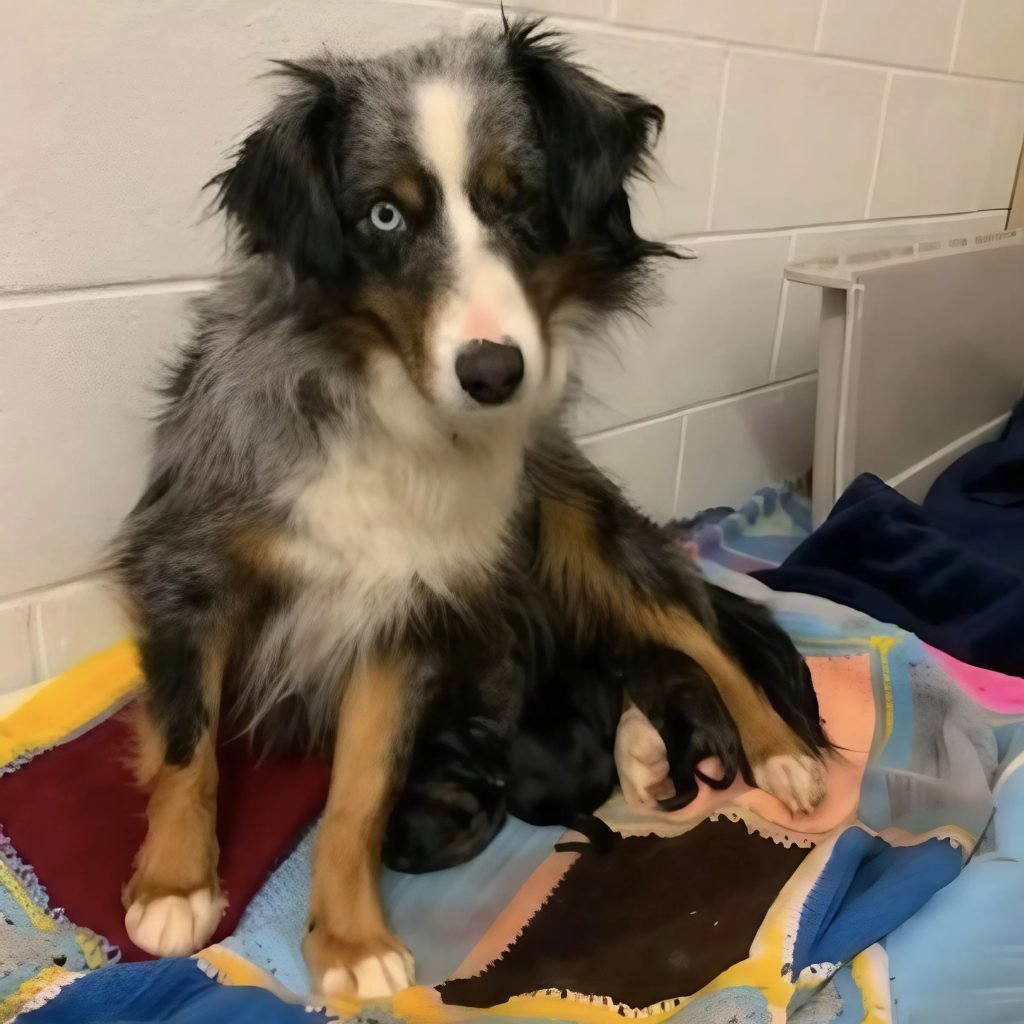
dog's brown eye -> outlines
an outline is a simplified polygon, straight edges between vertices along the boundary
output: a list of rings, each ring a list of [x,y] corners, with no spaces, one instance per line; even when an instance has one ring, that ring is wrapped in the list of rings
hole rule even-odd
[[[370,211],[370,222],[375,229],[384,232],[391,232],[405,230],[406,222],[399,208],[393,203],[381,200],[374,204]]]

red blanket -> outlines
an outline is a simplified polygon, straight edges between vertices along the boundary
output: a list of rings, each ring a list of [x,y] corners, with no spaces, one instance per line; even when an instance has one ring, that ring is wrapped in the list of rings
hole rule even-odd
[[[61,907],[75,924],[85,926],[121,948],[125,960],[148,959],[148,955],[131,944],[124,929],[121,887],[131,876],[133,859],[145,833],[145,795],[136,788],[130,768],[131,736],[125,715],[116,715],[73,739],[36,757],[0,779],[0,821],[22,860],[30,865],[48,893],[51,907]],[[237,740],[220,747],[219,829],[221,877],[229,905],[212,942],[232,933],[250,899],[319,813],[326,797],[329,774],[325,760],[267,756],[257,759],[245,741]]]

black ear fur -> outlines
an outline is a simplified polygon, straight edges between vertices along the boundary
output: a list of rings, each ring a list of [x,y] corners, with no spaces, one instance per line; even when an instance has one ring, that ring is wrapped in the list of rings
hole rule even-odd
[[[564,40],[558,33],[545,30],[541,20],[509,20],[503,11],[504,36],[512,68],[532,103],[536,121],[548,159],[548,190],[554,213],[558,215],[562,245],[586,244],[599,239],[610,241],[617,256],[627,265],[649,256],[671,254],[670,247],[640,238],[632,227],[626,185],[633,178],[646,178],[651,152],[665,121],[662,108],[632,93],[621,92],[597,80],[573,62]]]
[[[336,155],[344,118],[344,100],[337,79],[319,64],[279,61],[277,73],[292,81],[295,89],[281,98],[266,120],[243,141],[237,151],[233,165],[207,183],[217,189],[216,205],[240,228],[243,243],[248,252],[272,254],[289,264],[298,276],[325,281],[338,278],[344,271],[345,249],[342,225],[337,206],[339,185]]]

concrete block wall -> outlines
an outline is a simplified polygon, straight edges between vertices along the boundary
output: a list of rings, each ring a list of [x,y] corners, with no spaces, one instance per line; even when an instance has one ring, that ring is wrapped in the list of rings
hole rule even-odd
[[[815,380],[814,295],[781,280],[786,260],[832,249],[1003,227],[1024,130],[1024,2],[1017,0],[535,0],[532,6],[572,33],[583,60],[622,87],[650,94],[669,113],[656,189],[640,190],[640,219],[647,230],[696,248],[701,258],[667,268],[664,305],[652,313],[649,327],[624,330],[617,356],[597,349],[589,358],[578,428],[592,457],[615,473],[652,515],[662,518],[738,501],[762,484],[805,471],[811,460]],[[220,225],[204,220],[200,187],[267,103],[271,85],[257,79],[269,59],[329,47],[370,53],[495,17],[495,4],[446,0],[182,0],[139,4],[136,0],[0,0],[3,34],[0,184],[0,693],[54,673],[115,638],[122,627],[111,597],[89,579],[102,545],[139,492],[144,466],[151,383],[161,358],[185,332],[188,298],[208,286],[224,247]]]

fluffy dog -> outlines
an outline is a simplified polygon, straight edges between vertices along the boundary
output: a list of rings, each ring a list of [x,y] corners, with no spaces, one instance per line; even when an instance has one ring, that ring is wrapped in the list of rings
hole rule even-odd
[[[570,61],[560,41],[532,22],[509,24],[366,61],[326,55],[280,66],[285,92],[214,185],[237,238],[237,257],[215,290],[197,304],[193,335],[171,374],[155,439],[148,487],[120,533],[112,562],[134,618],[149,697],[140,737],[149,797],[147,834],[124,892],[127,930],[138,945],[156,954],[188,954],[208,941],[224,904],[217,873],[215,739],[225,692],[244,726],[333,748],[332,784],[315,855],[305,955],[316,991],[379,997],[412,981],[412,958],[385,923],[376,884],[389,811],[402,789],[420,720],[447,685],[464,686],[516,644],[582,652],[597,638],[623,652],[656,644],[686,653],[709,675],[733,721],[754,780],[797,810],[821,797],[823,774],[819,752],[791,728],[725,645],[704,583],[664,537],[578,451],[557,423],[577,338],[641,301],[650,266],[672,250],[636,235],[626,188],[644,169],[664,114],[643,98],[601,84]]]

